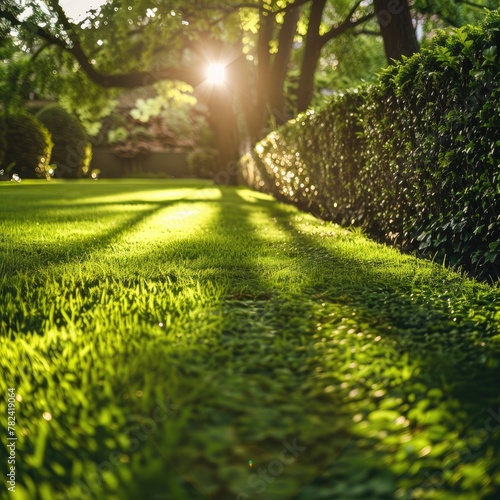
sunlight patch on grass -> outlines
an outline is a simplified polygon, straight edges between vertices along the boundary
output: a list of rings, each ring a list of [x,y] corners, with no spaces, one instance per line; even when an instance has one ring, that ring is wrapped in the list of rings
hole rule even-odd
[[[500,367],[500,288],[474,281],[368,240],[360,231],[342,229],[245,189],[207,187],[202,181],[26,182],[1,190],[0,211],[0,392],[15,386],[18,394],[18,450],[24,464],[17,483],[33,499],[43,489],[51,500],[93,495],[97,500],[151,498],[162,494],[178,499],[258,497],[259,469],[276,481],[261,480],[262,498],[351,498],[379,500],[390,498],[488,498],[499,485],[499,434],[478,432],[500,404],[496,388]]]
[[[251,203],[255,203],[259,200],[262,200],[271,202],[275,201],[273,197],[267,194],[255,191],[248,189],[239,189],[235,192],[245,201]]]

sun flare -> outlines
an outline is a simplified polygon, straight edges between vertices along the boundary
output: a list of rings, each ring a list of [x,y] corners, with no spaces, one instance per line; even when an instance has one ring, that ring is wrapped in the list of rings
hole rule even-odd
[[[208,65],[206,73],[207,78],[207,82],[215,85],[219,85],[225,82],[225,69],[224,65],[216,63]]]

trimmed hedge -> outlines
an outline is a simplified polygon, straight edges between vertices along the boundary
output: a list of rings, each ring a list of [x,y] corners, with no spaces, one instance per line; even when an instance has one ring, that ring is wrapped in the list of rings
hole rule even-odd
[[[375,85],[362,87],[336,97],[319,112],[309,111],[299,116],[258,143],[253,154],[243,158],[244,175],[249,185],[272,192],[279,198],[297,204],[321,217],[346,225],[361,225],[371,235],[461,267],[479,277],[499,277],[500,258],[500,44],[500,15],[498,11],[489,15],[482,25],[461,28],[449,36],[439,33],[431,47],[386,70]]]
[[[54,147],[52,153],[52,163],[56,165],[55,175],[58,177],[77,178],[88,174],[90,164],[92,157],[92,147],[83,127],[76,116],[70,114],[60,107],[56,105],[52,105],[44,108],[37,114],[37,118],[45,125],[50,132],[54,143]]]
[[[18,114],[16,115],[6,115],[5,120],[7,129],[5,134],[7,146],[5,151],[4,162],[7,166],[12,164],[11,173],[17,174],[22,178],[34,178],[38,177],[45,178],[49,177],[48,171],[50,162],[53,145],[50,132],[33,116],[26,114]]]

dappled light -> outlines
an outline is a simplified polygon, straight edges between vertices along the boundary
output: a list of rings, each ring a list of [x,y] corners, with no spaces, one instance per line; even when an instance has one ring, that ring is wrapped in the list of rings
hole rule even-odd
[[[493,338],[498,328],[498,289],[469,281],[437,265],[408,256],[368,240],[361,233],[324,222],[248,189],[214,188],[200,182],[142,181],[135,191],[129,183],[102,183],[95,194],[94,183],[50,184],[41,191],[36,182],[1,186],[2,234],[1,300],[2,371],[15,381],[22,424],[18,436],[19,450],[27,450],[47,430],[60,437],[47,442],[40,466],[27,465],[30,476],[50,479],[50,486],[79,494],[88,488],[99,499],[114,493],[121,498],[135,498],[139,492],[175,491],[176,498],[253,497],[261,491],[270,498],[319,498],[320,492],[340,498],[355,490],[357,498],[405,498],[431,491],[440,496],[494,490],[499,460],[487,450],[499,445],[494,423],[499,350]],[[121,481],[96,483],[78,475],[70,485],[52,475],[52,467],[64,467],[67,459],[83,469],[105,461],[112,452],[121,458],[109,474],[128,473]],[[31,211],[34,248],[15,226],[20,202]],[[145,479],[136,460],[154,463],[159,473]],[[40,207],[49,207],[55,198],[63,200],[60,211],[54,207],[40,217]],[[30,363],[30,371],[17,378],[20,357]],[[54,383],[64,372],[64,382]]]
[[[0,387],[0,469],[6,488],[0,499],[72,500],[498,500],[500,496],[500,173],[500,58],[500,0],[430,2],[405,0],[306,0],[197,2],[138,0],[1,0],[0,5]]]

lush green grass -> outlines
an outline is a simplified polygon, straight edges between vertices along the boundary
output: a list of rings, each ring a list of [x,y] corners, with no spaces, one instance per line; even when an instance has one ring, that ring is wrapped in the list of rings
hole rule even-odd
[[[500,289],[465,279],[440,267],[368,241],[362,234],[324,223],[256,192],[189,182],[131,180],[119,182],[28,183],[0,185],[0,384],[3,403],[9,386],[17,389],[17,498],[169,499],[361,499],[365,500],[425,498],[456,499],[496,498],[500,488],[500,366]],[[5,418],[2,414],[2,477],[6,478]]]

